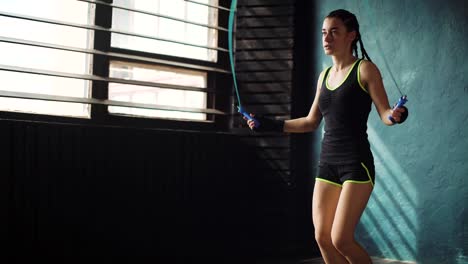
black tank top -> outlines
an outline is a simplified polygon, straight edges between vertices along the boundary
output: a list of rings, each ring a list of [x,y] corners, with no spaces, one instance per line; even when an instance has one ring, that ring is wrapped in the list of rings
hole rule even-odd
[[[366,89],[360,84],[359,75],[359,66],[362,60],[357,60],[352,66],[344,80],[338,87],[334,88],[329,87],[327,83],[331,66],[326,70],[322,82],[319,100],[319,108],[325,121],[325,132],[322,144],[320,161],[325,163],[336,164],[346,164],[373,160],[367,133],[367,122],[371,107],[372,100]]]

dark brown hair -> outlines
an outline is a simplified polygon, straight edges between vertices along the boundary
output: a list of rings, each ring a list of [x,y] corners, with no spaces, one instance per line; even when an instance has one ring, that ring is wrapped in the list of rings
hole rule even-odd
[[[368,55],[364,47],[359,29],[359,24],[355,15],[352,13],[346,10],[342,9],[338,9],[331,12],[325,17],[328,18],[337,18],[341,20],[344,24],[348,32],[356,31],[356,38],[352,43],[352,50],[353,50],[356,57],[360,57],[358,55],[357,42],[359,42],[361,50],[362,56],[368,60],[371,61],[370,57]]]

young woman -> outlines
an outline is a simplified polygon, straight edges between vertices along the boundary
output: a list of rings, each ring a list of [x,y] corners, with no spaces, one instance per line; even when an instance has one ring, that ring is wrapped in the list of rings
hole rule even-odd
[[[250,128],[258,131],[273,130],[291,133],[301,133],[314,131],[324,117],[325,121],[325,132],[322,144],[319,167],[314,189],[312,208],[315,237],[325,262],[329,264],[340,264],[344,263],[361,264],[372,263],[369,255],[354,239],[355,228],[367,204],[374,186],[375,179],[373,158],[367,136],[367,119],[373,102],[383,123],[390,126],[395,123],[389,120],[390,115],[397,124],[403,122],[408,114],[406,106],[393,110],[390,106],[379,70],[371,61],[364,48],[361,38],[358,22],[355,15],[345,10],[340,9],[331,12],[324,20],[322,28],[322,41],[324,52],[332,58],[333,65],[322,72],[318,80],[315,98],[309,113],[306,117],[282,121],[256,117],[260,125],[251,120],[246,121]],[[363,55],[367,60],[357,58],[357,45],[358,41]]]

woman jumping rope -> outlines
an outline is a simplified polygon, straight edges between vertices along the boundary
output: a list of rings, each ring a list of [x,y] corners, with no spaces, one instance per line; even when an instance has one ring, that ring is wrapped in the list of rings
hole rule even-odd
[[[315,183],[312,206],[313,223],[315,228],[315,237],[326,264],[364,264],[371,263],[371,259],[366,251],[354,239],[355,229],[372,193],[375,180],[374,162],[367,134],[367,121],[373,102],[383,123],[390,126],[405,121],[408,114],[407,108],[403,106],[391,109],[379,69],[371,61],[362,43],[358,22],[355,15],[345,10],[339,9],[332,12],[325,17],[322,28],[322,43],[325,54],[331,56],[334,64],[322,72],[319,76],[314,100],[309,113],[306,117],[283,121],[257,117],[258,123],[253,120],[246,121],[250,128],[257,131],[278,131],[290,133],[302,133],[314,131],[318,128],[323,117],[325,121],[325,132],[322,143],[318,173]],[[359,42],[363,59],[358,59],[357,44]]]

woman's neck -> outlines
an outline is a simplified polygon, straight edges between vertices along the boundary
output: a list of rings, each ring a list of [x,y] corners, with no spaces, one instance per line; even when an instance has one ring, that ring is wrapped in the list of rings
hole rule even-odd
[[[333,66],[332,69],[337,72],[345,69],[356,61],[356,56],[355,58],[352,54],[348,54],[345,56],[333,56],[332,58],[333,62]]]

